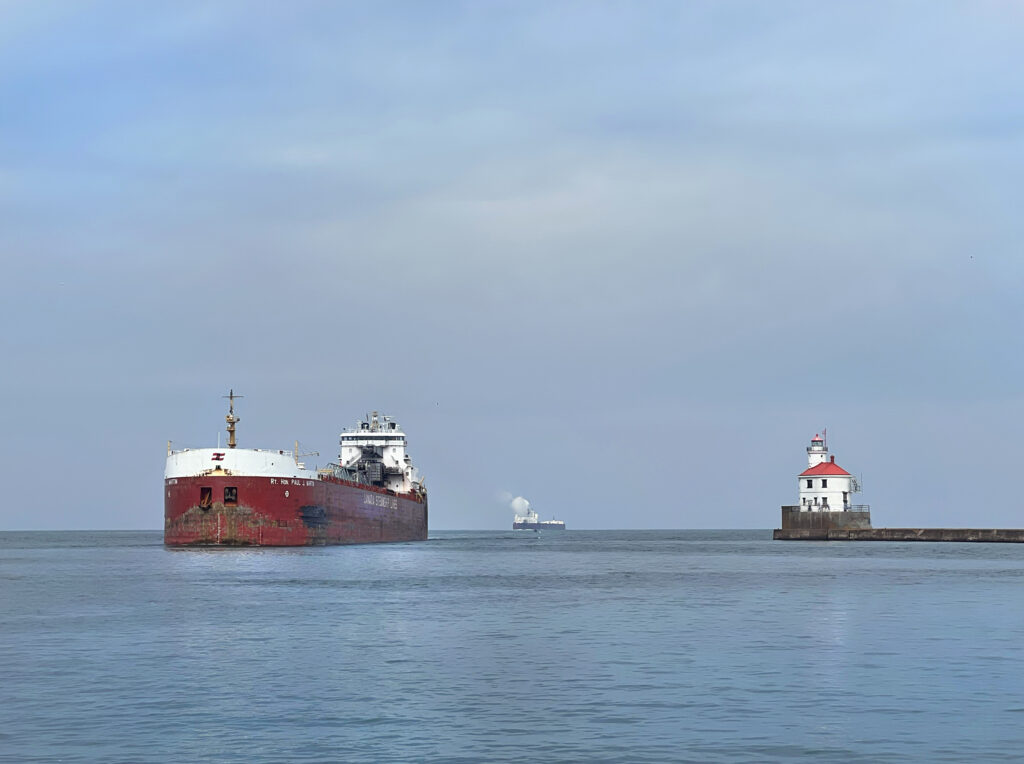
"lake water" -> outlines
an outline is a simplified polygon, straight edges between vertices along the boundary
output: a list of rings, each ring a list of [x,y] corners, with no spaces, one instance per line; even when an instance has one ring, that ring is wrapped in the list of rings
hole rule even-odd
[[[0,533],[0,762],[506,762],[1021,761],[1024,751],[1024,545],[772,542],[769,531],[572,531],[560,532],[433,532],[428,542],[350,547],[234,550],[169,550],[156,532]]]

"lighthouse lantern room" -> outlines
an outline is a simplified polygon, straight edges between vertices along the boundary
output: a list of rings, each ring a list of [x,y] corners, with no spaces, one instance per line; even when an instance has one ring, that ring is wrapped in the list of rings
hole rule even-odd
[[[799,504],[798,509],[802,512],[821,512],[850,511],[853,506],[852,495],[859,490],[859,486],[852,475],[835,463],[835,457],[829,455],[826,441],[820,435],[816,434],[807,448],[808,468],[798,475],[799,487]]]

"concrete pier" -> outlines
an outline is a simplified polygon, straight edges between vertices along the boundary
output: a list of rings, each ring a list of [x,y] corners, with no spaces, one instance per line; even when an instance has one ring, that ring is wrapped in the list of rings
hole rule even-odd
[[[870,510],[850,511],[802,511],[800,506],[782,506],[782,523],[781,530],[788,531],[826,532],[831,530],[848,529],[871,529]]]
[[[1024,529],[925,528],[869,528],[865,529],[834,529],[822,530],[796,529],[790,530],[776,529],[772,537],[777,540],[855,541],[898,541],[1024,543]]]
[[[773,540],[837,541],[905,541],[951,542],[1024,543],[1024,529],[929,528],[871,528],[870,513],[865,511],[803,511],[797,506],[782,506],[782,528],[774,530]]]

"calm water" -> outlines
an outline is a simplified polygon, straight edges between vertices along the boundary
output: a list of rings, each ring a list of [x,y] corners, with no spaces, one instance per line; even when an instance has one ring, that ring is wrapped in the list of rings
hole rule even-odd
[[[283,550],[167,550],[158,533],[0,533],[0,762],[387,762],[908,761],[1022,760],[1024,748],[1024,545],[771,542],[767,531],[566,532],[562,534],[435,532],[427,543]]]

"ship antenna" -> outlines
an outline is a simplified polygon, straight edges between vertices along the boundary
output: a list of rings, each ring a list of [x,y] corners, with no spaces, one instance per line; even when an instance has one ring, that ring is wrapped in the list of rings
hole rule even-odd
[[[227,427],[227,431],[229,435],[228,447],[232,449],[236,447],[236,431],[235,427],[236,423],[240,421],[240,417],[234,416],[233,404],[235,399],[245,397],[240,395],[234,395],[232,388],[227,396],[222,397],[229,399],[229,412],[226,417]]]

